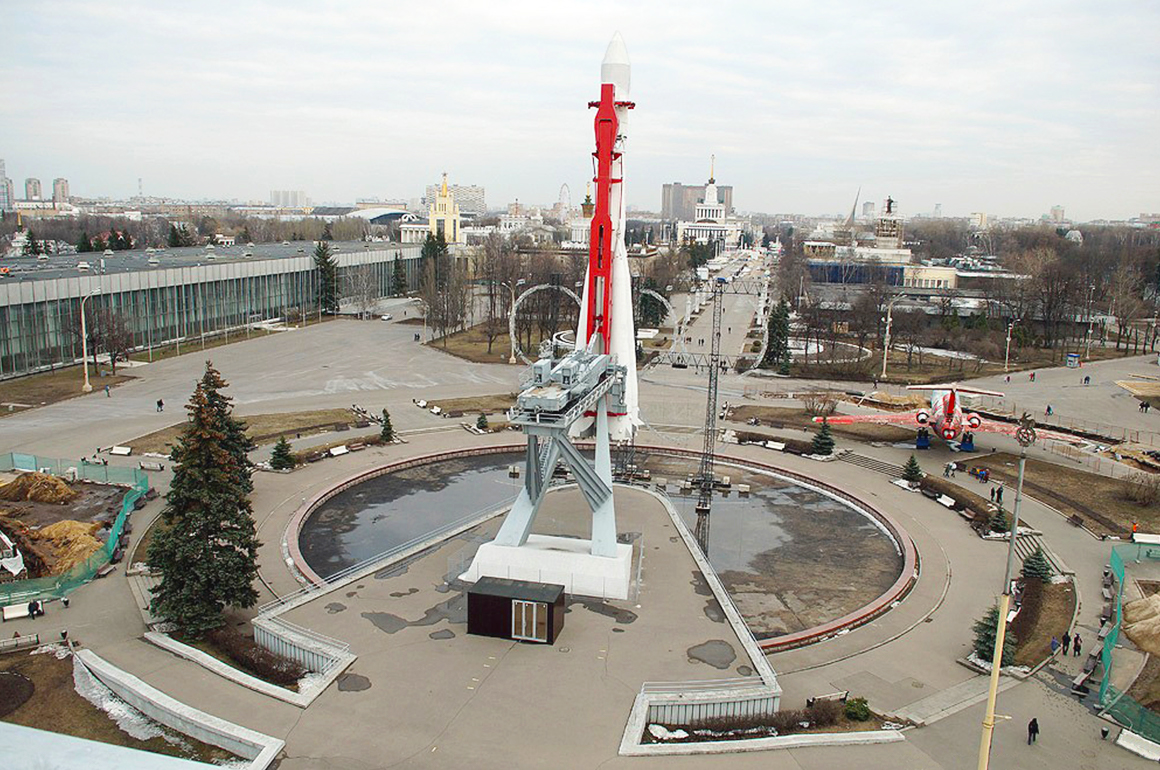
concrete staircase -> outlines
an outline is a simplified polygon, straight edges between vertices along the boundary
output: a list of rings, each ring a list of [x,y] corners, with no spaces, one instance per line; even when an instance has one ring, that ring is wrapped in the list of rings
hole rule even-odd
[[[848,452],[839,456],[838,460],[894,478],[900,478],[902,474],[902,467],[870,457],[852,452]]]

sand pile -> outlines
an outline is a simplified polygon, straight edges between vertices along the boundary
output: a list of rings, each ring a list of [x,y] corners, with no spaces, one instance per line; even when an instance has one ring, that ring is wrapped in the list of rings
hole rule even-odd
[[[896,395],[881,391],[875,391],[870,394],[869,398],[880,403],[888,404],[900,407],[921,407],[929,404],[929,398],[920,395],[910,394]]]
[[[1160,655],[1160,594],[1154,594],[1147,597],[1124,604],[1123,609],[1124,631],[1127,635],[1138,647],[1150,653]]]
[[[32,534],[36,540],[50,544],[54,550],[56,558],[52,566],[52,573],[57,574],[64,573],[76,565],[84,562],[104,545],[94,534],[103,526],[99,523],[83,523],[71,520],[63,520],[47,526]]]
[[[28,472],[21,475],[11,482],[0,488],[0,499],[15,502],[26,501],[46,503],[62,503],[71,502],[80,494],[73,490],[62,480],[53,476],[36,472]]]

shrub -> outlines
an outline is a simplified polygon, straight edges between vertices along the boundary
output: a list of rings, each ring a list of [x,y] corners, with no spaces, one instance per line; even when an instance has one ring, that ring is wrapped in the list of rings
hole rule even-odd
[[[856,697],[848,700],[845,705],[845,715],[848,719],[861,722],[868,721],[871,717],[871,713],[866,698],[862,697]]]
[[[1160,501],[1160,476],[1149,473],[1136,473],[1129,479],[1128,496],[1133,502],[1143,506],[1153,506]]]
[[[912,454],[903,468],[902,479],[910,483],[915,484],[923,480],[924,474],[914,454]]]
[[[1003,510],[998,510],[991,518],[989,524],[989,529],[993,532],[998,532],[1000,533],[1009,532],[1011,528],[1011,522],[1007,515]]]
[[[1022,566],[1021,573],[1024,578],[1035,578],[1044,582],[1050,581],[1054,573],[1042,549],[1042,546],[1037,546],[1035,551],[1024,560]]]
[[[481,413],[478,418],[476,422],[476,428],[482,430],[488,429],[488,422],[487,418],[485,414]]]
[[[812,453],[816,455],[828,456],[832,453],[835,445],[828,422],[823,420],[819,429],[813,438],[812,447]]]
[[[982,618],[976,621],[973,626],[974,637],[973,650],[977,657],[988,662],[992,661],[994,653],[999,615],[998,604],[989,609]],[[1007,633],[1004,638],[1001,666],[1011,665],[1014,661],[1017,640],[1014,633]]]
[[[271,457],[270,466],[276,470],[288,470],[294,468],[296,464],[296,459],[286,438],[283,435],[275,445]]]
[[[814,702],[814,705],[805,712],[809,717],[813,725],[819,727],[828,727],[837,724],[840,720],[843,710],[843,705],[840,701],[830,700],[819,700]]]
[[[285,687],[295,684],[308,672],[294,661],[274,653],[258,645],[252,637],[241,634],[229,627],[221,627],[207,632],[207,639],[233,662],[246,671],[268,682]]]

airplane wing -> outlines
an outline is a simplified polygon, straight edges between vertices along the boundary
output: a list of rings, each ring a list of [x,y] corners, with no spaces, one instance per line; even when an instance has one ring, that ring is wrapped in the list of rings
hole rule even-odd
[[[833,415],[826,417],[814,417],[812,422],[819,423],[824,420],[832,425],[840,425],[860,423],[883,424],[894,425],[900,427],[917,429],[919,426],[917,420],[917,411],[908,413],[896,413],[876,415]]]
[[[1042,428],[1037,426],[1034,430],[1038,439],[1047,439],[1060,441],[1078,445],[1085,445],[1091,443],[1083,438],[1073,435]],[[1014,437],[1019,426],[1018,424],[1002,422],[984,419],[976,432],[985,432],[1000,433]]]
[[[921,385],[913,385],[907,386],[907,390],[920,391],[954,391],[960,394],[973,395],[983,395],[999,397],[1005,396],[1003,393],[962,385],[958,383],[945,383],[943,384]]]

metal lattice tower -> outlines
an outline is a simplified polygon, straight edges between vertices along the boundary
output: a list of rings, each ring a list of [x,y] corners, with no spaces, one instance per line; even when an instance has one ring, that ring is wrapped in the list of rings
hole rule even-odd
[[[714,449],[716,441],[716,432],[719,376],[720,372],[720,348],[723,305],[722,297],[725,285],[722,280],[713,283],[712,294],[712,325],[711,348],[709,359],[709,377],[706,408],[704,442],[697,479],[699,490],[695,509],[696,515],[695,536],[704,554],[708,555],[711,504],[714,482]]]

